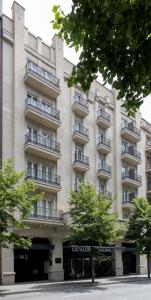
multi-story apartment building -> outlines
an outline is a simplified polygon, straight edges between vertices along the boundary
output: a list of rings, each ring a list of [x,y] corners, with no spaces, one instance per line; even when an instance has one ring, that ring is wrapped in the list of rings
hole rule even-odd
[[[43,279],[54,280],[60,280],[64,279],[63,258],[63,245],[67,232],[66,228],[69,194],[71,189],[77,189],[79,181],[89,182],[95,186],[98,192],[106,193],[108,197],[117,194],[119,199],[113,203],[113,211],[119,212],[119,220],[129,217],[132,210],[131,202],[135,195],[142,195],[151,198],[151,125],[141,118],[141,113],[137,112],[135,118],[128,118],[126,112],[121,107],[121,102],[116,100],[116,91],[105,88],[98,81],[94,81],[88,93],[84,94],[78,86],[69,89],[65,80],[71,73],[72,65],[63,55],[63,41],[54,36],[51,47],[44,43],[40,38],[33,35],[24,25],[24,8],[14,1],[12,8],[12,19],[2,14],[2,0],[0,0],[0,23],[1,29],[0,48],[0,155],[3,161],[13,156],[16,170],[21,171],[26,170],[26,180],[30,179],[35,182],[38,190],[45,193],[44,199],[34,206],[32,215],[25,222],[31,227],[22,231],[20,235],[33,237],[33,244],[31,249],[27,251],[20,249],[0,249],[0,274],[2,283],[12,283],[18,281]],[[142,273],[146,271],[146,263],[143,256],[134,255],[128,245],[129,251],[122,253],[122,246],[126,245],[118,243],[112,254],[112,264],[116,275],[134,271]],[[68,257],[64,256],[65,262],[64,266],[66,274],[69,269],[67,265],[73,261],[71,252]]]

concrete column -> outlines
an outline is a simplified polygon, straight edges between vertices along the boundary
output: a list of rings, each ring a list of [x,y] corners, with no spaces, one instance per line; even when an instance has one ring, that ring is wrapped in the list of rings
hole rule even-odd
[[[0,271],[1,269],[0,276],[0,281],[2,285],[13,284],[14,284],[15,280],[14,263],[14,252],[12,248],[1,248],[0,251]]]
[[[24,147],[26,127],[25,122],[23,122],[24,112],[24,103],[26,96],[26,90],[24,80],[26,60],[24,48],[24,35],[25,31],[24,26],[24,8],[20,5],[18,3],[14,2],[12,7],[12,11],[14,31],[14,36],[13,59],[13,83],[14,81],[13,90],[13,115],[12,119],[13,121],[12,126],[13,138],[12,136],[13,142],[13,146],[14,152],[13,154],[15,162],[15,167],[16,171],[21,171],[25,170],[25,162]]]
[[[136,258],[136,272],[140,274],[146,274],[147,272],[147,260],[146,255],[137,255]]]
[[[115,254],[115,272],[116,276],[123,276],[123,268],[122,253],[121,245],[119,242],[117,245],[116,243]]]
[[[52,245],[54,245],[54,249],[52,251],[52,263],[49,269],[48,277],[49,281],[60,281],[64,280],[63,260],[63,244],[62,240],[58,239],[53,239],[52,241]]]
[[[122,163],[121,159],[119,159],[121,156],[121,131],[120,133],[121,128],[120,123],[121,125],[121,116],[120,109],[121,109],[119,100],[118,102],[117,99],[117,94],[116,90],[112,90],[114,94],[115,104],[115,112],[113,120],[113,137],[112,145],[113,149],[112,150],[114,154],[113,158],[114,160],[114,162],[112,170],[112,176],[114,176],[114,193],[118,195],[118,197],[117,201],[114,201],[114,211],[119,213],[119,217],[120,219],[123,218],[122,213],[122,186],[121,182],[122,174]]]

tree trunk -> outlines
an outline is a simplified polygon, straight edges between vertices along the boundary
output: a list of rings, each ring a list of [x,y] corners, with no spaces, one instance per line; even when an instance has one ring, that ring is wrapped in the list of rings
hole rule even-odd
[[[147,256],[147,265],[148,277],[150,280],[150,253],[148,251]]]
[[[94,259],[92,255],[91,257],[91,268],[92,280],[92,284],[96,283],[95,282],[95,278],[94,269]]]

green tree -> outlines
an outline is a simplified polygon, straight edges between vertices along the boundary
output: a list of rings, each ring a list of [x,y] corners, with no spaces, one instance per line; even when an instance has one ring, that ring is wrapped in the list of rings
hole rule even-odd
[[[42,198],[42,194],[36,195],[35,192],[35,184],[32,182],[23,180],[24,176],[24,173],[20,173],[15,171],[13,165],[13,161],[10,160],[4,163],[0,171],[0,242],[1,246],[6,247],[10,245],[26,247],[28,248],[31,243],[30,239],[24,238],[19,235],[19,230],[25,227],[24,220],[30,215],[32,208],[33,202],[40,200]]]
[[[148,278],[150,278],[150,265],[151,245],[151,206],[146,198],[139,197],[133,200],[134,208],[133,214],[131,216],[129,220],[126,234],[126,238],[131,241],[135,242],[136,247],[136,251],[140,254],[144,254],[148,257],[147,258]]]
[[[110,84],[119,91],[118,99],[125,97],[125,107],[130,114],[134,113],[140,106],[143,102],[143,98],[150,94],[151,90],[151,37],[151,1],[145,0],[144,1],[138,0],[92,0],[94,1],[73,0],[72,10],[66,16],[59,6],[54,6],[53,10],[55,17],[53,24],[53,28],[58,31],[60,37],[64,38],[69,47],[75,47],[76,51],[82,48],[78,64],[73,68],[71,76],[68,81],[69,87],[75,84],[80,83],[83,90],[86,91],[90,88],[91,83],[97,76],[99,71],[102,75],[104,82]]]
[[[85,245],[87,243],[92,246],[99,246],[108,245],[114,242],[121,237],[121,232],[119,228],[117,220],[118,220],[118,215],[114,213],[111,213],[112,201],[107,198],[101,194],[97,194],[95,189],[92,185],[88,184],[79,184],[78,188],[78,192],[72,191],[71,192],[69,204],[70,204],[70,214],[71,218],[70,233],[70,240],[81,244],[82,241]],[[94,260],[93,255],[96,254],[91,251],[92,283],[94,283]]]

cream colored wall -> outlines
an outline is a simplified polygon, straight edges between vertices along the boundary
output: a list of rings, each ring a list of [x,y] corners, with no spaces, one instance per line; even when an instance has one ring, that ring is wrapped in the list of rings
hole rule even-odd
[[[65,77],[70,75],[73,66],[68,60],[63,58],[63,41],[54,36],[53,41],[51,46],[44,44],[43,41],[32,34],[24,26],[24,9],[16,3],[13,4],[13,23],[9,18],[5,17],[5,31],[10,31],[10,41],[14,38],[15,45],[14,50],[9,42],[5,40],[4,45],[4,87],[3,126],[3,157],[6,158],[15,155],[16,170],[26,170],[27,159],[32,159],[39,163],[46,162],[46,160],[24,154],[24,138],[28,126],[39,128],[49,133],[53,132],[61,146],[61,158],[57,163],[57,174],[61,176],[62,191],[57,194],[57,209],[68,210],[68,201],[70,190],[74,185],[75,172],[72,166],[75,147],[75,143],[72,138],[73,130],[73,126],[75,122],[75,114],[72,109],[74,92],[74,87],[69,89],[65,81]],[[84,119],[83,125],[89,129],[89,141],[84,147],[84,155],[88,156],[90,160],[90,168],[84,175],[85,181],[89,181],[96,186],[97,191],[99,187],[99,180],[97,176],[97,169],[99,158],[99,154],[96,149],[96,139],[98,135],[98,127],[96,123],[96,119],[99,102],[104,102],[105,111],[111,115],[111,127],[105,131],[107,138],[111,139],[112,149],[111,153],[106,155],[106,163],[112,166],[112,178],[107,180],[107,190],[112,192],[113,195],[117,193],[119,197],[114,206],[114,210],[120,212],[120,218],[122,218],[122,194],[121,173],[122,169],[121,152],[121,136],[120,132],[121,116],[120,102],[116,102],[116,91],[107,89],[97,81],[92,83],[89,95],[82,95],[89,100],[89,113]],[[61,95],[54,101],[56,108],[61,112],[61,125],[56,132],[33,122],[25,119],[24,114],[24,102],[28,91],[36,95],[41,99],[52,102],[52,100],[26,87],[24,81],[26,59],[30,59],[45,69],[54,74],[60,79],[61,89]],[[142,152],[142,162],[145,158],[145,130],[142,134],[142,140],[137,146],[137,150]],[[138,165],[138,174],[145,176],[145,163]],[[139,194],[145,195],[146,179],[143,179],[143,183],[141,188],[139,188]],[[137,112],[136,121],[136,125],[139,129],[141,115]]]

